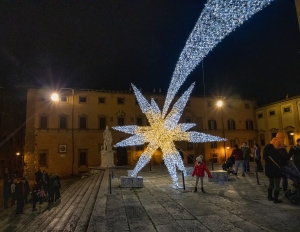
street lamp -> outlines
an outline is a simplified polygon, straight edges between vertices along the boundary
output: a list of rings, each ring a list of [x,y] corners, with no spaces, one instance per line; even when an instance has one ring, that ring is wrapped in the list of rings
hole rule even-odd
[[[71,121],[71,126],[72,140],[71,138],[72,144],[72,170],[71,174],[73,177],[74,173],[74,159],[75,155],[74,140],[74,89],[70,88],[62,88],[62,90],[71,90],[72,96],[72,104]],[[57,93],[52,93],[51,96],[51,100],[55,102],[59,100],[59,94]]]
[[[221,112],[222,122],[222,126],[223,138],[225,138],[225,133],[223,114],[223,104],[224,104],[222,100],[219,100],[217,103],[217,107],[220,108]],[[223,142],[225,159],[226,161],[226,152],[225,139]]]

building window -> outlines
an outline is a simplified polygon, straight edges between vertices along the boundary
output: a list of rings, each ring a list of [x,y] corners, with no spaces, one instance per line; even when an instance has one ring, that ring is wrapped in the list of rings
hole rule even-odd
[[[185,121],[185,123],[192,123],[192,122],[191,118],[186,118]]]
[[[236,129],[235,122],[235,121],[231,119],[229,120],[228,121],[228,129],[231,130],[235,130]]]
[[[39,162],[38,160],[39,164],[39,167],[47,167],[47,151],[43,151],[39,152]]]
[[[273,110],[274,111],[269,111],[269,115],[272,116],[276,115],[275,114],[275,111]]]
[[[248,103],[246,103],[245,106],[246,109],[250,109],[250,104]]]
[[[207,101],[207,106],[210,107],[212,106],[212,102],[211,101]]]
[[[193,144],[194,143],[188,142],[187,143],[187,150],[191,151],[192,150],[194,149]]]
[[[276,137],[277,133],[278,132],[272,132],[271,135],[271,140]]]
[[[254,121],[248,120],[246,122],[246,129],[249,130],[253,130],[253,122]]]
[[[40,119],[40,129],[47,129],[48,127],[48,117],[46,116],[41,116]]]
[[[284,113],[291,112],[291,111],[290,107],[287,107],[283,108]]]
[[[211,149],[213,149],[217,148],[217,142],[215,141],[213,142],[211,142]]]
[[[143,121],[141,117],[137,117],[136,120],[136,125],[139,126],[143,126]]]
[[[101,104],[105,104],[105,98],[103,97],[99,97],[98,99],[98,103]]]
[[[294,145],[294,132],[293,131],[289,131],[287,132],[289,145]]]
[[[209,120],[208,123],[208,127],[210,130],[214,130],[217,129],[217,125],[216,120]]]
[[[67,97],[65,96],[61,96],[60,98],[60,102],[67,102]]]
[[[104,130],[106,127],[106,117],[99,117],[99,128],[100,130]]]
[[[125,122],[123,121],[125,121],[123,117],[119,117],[118,120],[118,126],[124,126],[125,124]]]
[[[136,146],[136,151],[143,151],[144,148],[143,145],[138,145],[140,146]]]
[[[250,149],[251,148],[254,147],[254,143],[253,139],[249,139],[248,141],[248,145]]]
[[[60,116],[59,119],[59,129],[67,129],[67,117],[65,116]]]
[[[125,99],[123,98],[117,98],[117,104],[119,104],[120,105],[125,103]]]
[[[235,144],[235,140],[230,140],[230,147],[233,148],[236,143]]]
[[[87,101],[87,97],[83,96],[79,96],[79,103],[86,103]]]
[[[85,116],[80,116],[79,119],[79,129],[87,129],[87,117]]]
[[[88,166],[88,161],[87,150],[79,150],[78,153],[79,157],[78,158],[78,164],[79,168],[81,166]]]
[[[265,135],[263,134],[261,134],[259,135],[260,139],[260,144],[261,146],[265,146]]]
[[[187,107],[191,107],[191,101],[189,99],[186,104]]]
[[[259,118],[263,118],[263,114],[261,113],[260,113],[256,116]]]

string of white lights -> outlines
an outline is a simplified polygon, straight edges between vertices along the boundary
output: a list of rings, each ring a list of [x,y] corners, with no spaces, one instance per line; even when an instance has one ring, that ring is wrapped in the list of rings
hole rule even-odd
[[[195,26],[188,39],[176,65],[171,81],[163,109],[162,114],[163,118],[167,113],[168,109],[175,95],[184,81],[191,72],[214,47],[226,36],[254,14],[266,7],[272,0],[208,0]]]

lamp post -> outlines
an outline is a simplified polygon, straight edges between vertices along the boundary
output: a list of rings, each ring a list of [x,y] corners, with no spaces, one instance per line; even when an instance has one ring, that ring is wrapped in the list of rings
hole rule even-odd
[[[223,138],[225,138],[225,130],[224,126],[223,111],[223,104],[224,104],[222,100],[219,100],[217,103],[218,109],[219,107],[221,111],[222,125]],[[226,161],[226,152],[225,139],[223,142],[224,149],[224,153],[225,159]]]
[[[70,88],[64,88],[61,90],[71,90],[72,97],[72,101],[71,118],[71,133],[72,149],[72,165],[71,169],[72,169],[71,175],[73,176],[74,174],[74,159],[75,155],[74,140],[74,89]],[[58,101],[59,99],[59,95],[57,93],[53,93],[51,96],[52,101]]]

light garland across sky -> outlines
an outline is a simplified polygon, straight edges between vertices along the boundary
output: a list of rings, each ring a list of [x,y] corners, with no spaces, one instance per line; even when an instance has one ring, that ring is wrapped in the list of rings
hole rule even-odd
[[[169,107],[180,87],[190,73],[202,60],[222,39],[254,14],[269,4],[273,0],[208,0],[208,1],[188,39],[176,65],[167,94],[162,113],[153,98],[150,104],[133,84],[132,86],[138,102],[142,111],[147,117],[150,126],[117,126],[112,128],[120,131],[134,135],[114,145],[115,147],[122,146],[133,146],[142,145],[148,143],[147,148],[140,157],[136,166],[131,175],[136,176],[141,169],[149,162],[154,152],[160,147],[162,151],[164,161],[171,175],[174,185],[178,187],[178,180],[176,170],[176,166],[186,174],[184,165],[181,157],[175,146],[174,141],[186,141],[195,143],[200,142],[225,141],[225,138],[197,132],[187,131],[196,124],[190,123],[178,123],[193,88],[194,84],[181,96],[173,106],[171,111],[168,113]]]
[[[163,109],[162,116],[166,115],[169,107],[175,95],[187,77],[191,72],[203,59],[222,39],[254,14],[266,7],[272,0],[208,0],[195,26],[188,39],[176,65],[171,81]]]

